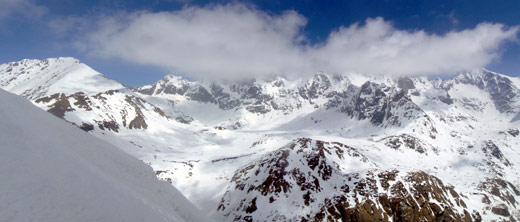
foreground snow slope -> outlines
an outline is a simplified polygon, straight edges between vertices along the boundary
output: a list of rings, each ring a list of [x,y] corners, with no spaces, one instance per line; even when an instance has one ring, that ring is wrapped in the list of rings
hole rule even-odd
[[[140,161],[115,147],[39,109],[23,98],[0,90],[0,200],[0,216],[2,221],[204,221],[197,209],[182,194],[166,182],[157,180],[151,168]]]

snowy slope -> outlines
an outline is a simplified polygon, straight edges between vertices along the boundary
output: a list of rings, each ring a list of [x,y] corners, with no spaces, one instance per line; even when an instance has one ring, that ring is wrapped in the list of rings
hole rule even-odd
[[[0,65],[0,71],[2,75],[0,78],[0,86],[4,89],[31,99],[35,99],[43,96],[47,96],[56,93],[73,93],[81,91],[88,94],[106,91],[112,89],[117,89],[125,87],[116,81],[108,79],[88,66],[73,58],[67,57],[61,58],[51,58],[44,60],[30,60],[28,59],[17,62],[13,62]]]
[[[22,98],[4,91],[0,89],[0,139],[1,143],[0,150],[0,216],[2,221],[204,221],[197,209],[178,191],[167,183],[157,180],[151,168],[140,161],[109,144],[88,134],[73,126],[41,110]]]
[[[424,203],[435,211],[449,209],[451,217],[488,220],[520,220],[520,154],[517,149],[520,145],[520,88],[518,79],[481,69],[444,79],[375,77],[357,74],[336,74],[318,73],[310,79],[289,80],[279,77],[233,82],[188,81],[184,78],[170,75],[154,84],[133,89],[127,88],[89,90],[97,75],[91,75],[84,86],[77,82],[72,82],[76,89],[72,90],[65,81],[47,85],[55,91],[34,98],[11,88],[13,84],[1,87],[25,96],[38,106],[133,155],[153,167],[158,177],[171,183],[207,214],[229,222],[239,217],[260,221],[273,218],[299,218],[318,219],[323,216],[341,218],[338,214],[317,211],[316,208],[340,212],[356,212],[365,207],[381,210],[383,221],[397,216],[374,196],[385,195],[395,203],[401,201],[415,202],[428,200],[427,196],[407,198],[419,189],[440,190],[451,195],[440,195],[438,202]],[[295,189],[263,195],[248,189],[240,190],[241,186],[261,187],[262,181],[278,169],[276,165],[264,164],[293,144],[298,146],[298,152],[289,152],[287,169],[310,169],[301,172],[310,180],[316,175],[311,162],[300,161],[313,153],[319,143],[342,144],[356,149],[355,155],[366,157],[366,162],[358,162],[357,156],[341,155],[343,159],[333,155],[324,155],[325,165],[337,169],[330,180],[319,180],[321,189],[310,190],[316,201],[306,206],[302,192]],[[381,173],[385,175],[391,173],[407,189],[401,197],[379,186]],[[365,184],[347,194],[338,188],[344,179],[354,173],[360,176],[353,182]],[[298,177],[288,173],[278,180],[299,189]],[[420,208],[406,209],[416,220],[425,214]],[[259,203],[269,202],[272,195],[277,200],[267,204],[257,204],[257,211],[247,207],[254,198]],[[0,71],[0,80],[26,74]],[[20,82],[17,86],[38,92],[39,86]],[[47,71],[31,72],[32,78],[49,78]],[[330,208],[332,198],[338,198],[340,207],[334,210]],[[286,208],[288,204],[301,208],[276,213],[276,209]],[[305,147],[298,142],[302,137],[310,141]],[[426,187],[417,186],[424,183],[434,185]],[[435,208],[434,204],[451,206]],[[235,181],[239,175],[241,179],[240,185]],[[434,215],[427,220],[440,219]],[[364,190],[377,185],[377,189]],[[62,70],[58,64],[53,69]],[[348,214],[356,217],[364,214]],[[255,165],[255,170],[247,169]]]

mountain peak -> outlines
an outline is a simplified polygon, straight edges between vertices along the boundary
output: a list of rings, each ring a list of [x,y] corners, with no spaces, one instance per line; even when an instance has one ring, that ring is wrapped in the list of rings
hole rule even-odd
[[[169,82],[183,81],[187,81],[184,77],[171,74],[167,74],[169,75],[164,76],[162,80]]]
[[[15,66],[22,65],[22,66],[26,65],[37,64],[53,64],[58,63],[63,64],[70,63],[74,63],[78,64],[81,63],[80,60],[72,57],[59,57],[55,58],[48,58],[40,60],[41,59],[23,59],[19,61],[12,62],[6,63]]]
[[[108,79],[102,74],[94,70],[85,64],[74,58],[70,57],[61,57],[59,58],[50,58],[42,60],[30,59],[25,59],[17,62],[13,62],[0,65],[0,70],[3,74],[0,78],[0,86],[5,89],[23,96],[32,99],[57,93],[65,93],[70,94],[78,92],[83,92],[88,94],[114,89],[124,88],[124,86],[116,81]]]

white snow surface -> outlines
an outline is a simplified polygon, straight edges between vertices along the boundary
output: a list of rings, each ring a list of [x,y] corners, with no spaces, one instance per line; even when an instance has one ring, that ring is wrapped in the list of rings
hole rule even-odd
[[[188,81],[180,77],[168,76],[154,84],[130,90],[92,70],[76,80],[76,71],[67,71],[66,67],[89,67],[72,59],[64,59],[68,62],[28,74],[8,63],[0,66],[0,87],[25,97],[44,110],[53,108],[58,99],[38,100],[56,93],[63,93],[69,97],[70,108],[65,114],[64,119],[78,126],[85,123],[93,125],[90,133],[110,143],[150,165],[156,172],[158,177],[171,183],[206,214],[219,220],[230,221],[217,208],[226,192],[232,189],[231,180],[237,169],[264,158],[297,138],[305,137],[330,142],[338,142],[354,147],[379,169],[397,169],[403,172],[423,171],[437,177],[463,195],[469,212],[478,211],[484,221],[508,219],[491,213],[491,207],[499,206],[503,201],[481,190],[478,186],[488,179],[501,178],[520,188],[520,136],[514,136],[508,131],[520,129],[520,87],[518,79],[484,70],[478,70],[445,80],[431,80],[425,77],[409,78],[415,87],[407,90],[405,99],[399,100],[398,80],[391,78],[377,78],[358,74],[338,75],[319,73],[310,80],[289,81],[280,77],[243,83],[215,83]],[[377,87],[386,95],[378,102],[398,100],[392,104],[397,106],[381,125],[373,124],[370,118],[358,119],[360,113],[348,114],[350,108],[355,106],[356,99],[366,102],[358,107],[371,103]],[[402,141],[407,135],[415,138],[416,144],[410,148],[404,143],[393,148],[388,145],[390,140]],[[499,159],[484,148],[490,141],[498,147],[503,158]],[[128,123],[137,119],[141,114],[148,127],[142,128],[131,128]],[[79,92],[83,92],[89,101],[87,109],[78,97],[70,96]],[[369,93],[360,93],[361,88],[368,81],[376,84]],[[518,204],[508,204],[511,214],[520,219]],[[31,62],[31,67],[45,66],[47,60],[23,60]],[[117,130],[101,129],[104,121],[118,126]],[[346,169],[351,169],[348,159],[336,162]],[[49,73],[59,73],[65,77],[56,82]],[[364,171],[373,166],[356,165],[356,171]],[[482,203],[483,195],[489,195],[490,204]],[[260,220],[270,218],[269,212],[263,212],[264,218],[254,218]],[[496,91],[496,82],[504,83]],[[207,99],[205,91],[213,96]],[[22,81],[27,78],[38,82]],[[116,88],[118,92],[105,92]],[[398,124],[391,122],[395,116]],[[241,103],[234,107],[234,100]],[[237,201],[243,197],[232,197]],[[257,201],[266,203],[265,199]]]
[[[38,108],[22,97],[0,90],[0,217],[2,221],[202,221],[206,220],[195,206],[188,201],[179,191],[166,182],[157,180],[152,169],[141,161],[106,142],[101,140]]]

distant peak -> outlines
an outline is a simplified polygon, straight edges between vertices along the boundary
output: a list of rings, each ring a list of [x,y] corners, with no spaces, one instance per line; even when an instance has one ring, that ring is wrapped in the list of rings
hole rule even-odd
[[[14,66],[23,65],[27,66],[30,65],[39,65],[60,64],[78,64],[82,63],[79,60],[72,57],[59,57],[57,58],[48,58],[40,60],[41,59],[23,59],[18,61],[14,61],[6,63],[6,65]]]
[[[485,68],[477,68],[463,73],[462,73],[456,76],[455,79],[470,79],[474,80],[479,79],[486,79],[499,77],[503,77],[507,78],[510,76],[508,76],[491,71]]]
[[[72,57],[59,57],[57,58],[50,58],[46,59],[47,61],[60,62],[66,62],[81,63],[80,60]]]
[[[174,84],[179,83],[184,83],[191,82],[181,76],[171,75],[173,74],[169,74],[164,77],[163,78],[162,80],[166,83]]]

